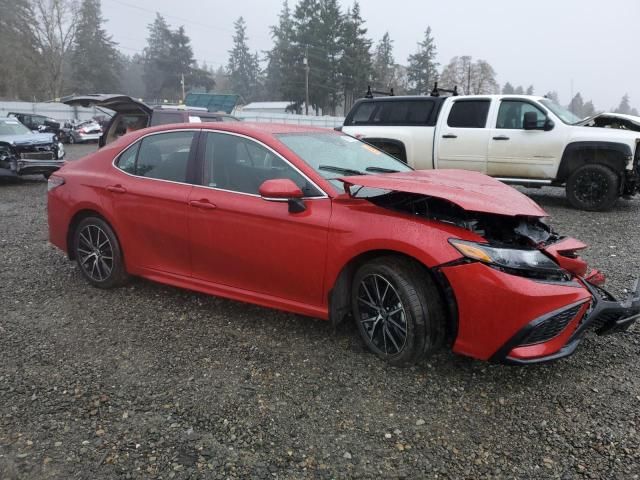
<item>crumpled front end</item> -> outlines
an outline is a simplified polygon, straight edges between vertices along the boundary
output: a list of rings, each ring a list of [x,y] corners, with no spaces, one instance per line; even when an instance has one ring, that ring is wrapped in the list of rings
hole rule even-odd
[[[365,198],[379,207],[455,226],[471,232],[475,241],[449,237],[449,245],[460,254],[459,258],[437,267],[437,276],[443,280],[452,319],[449,334],[454,352],[480,359],[517,364],[538,363],[564,357],[573,352],[586,331],[593,329],[599,334],[612,333],[626,329],[638,318],[640,311],[640,294],[637,287],[629,299],[619,302],[602,288],[605,278],[601,272],[589,269],[587,263],[577,254],[587,246],[576,239],[559,236],[545,221],[546,213],[523,194],[486,176],[467,172],[440,171],[343,178],[346,189],[353,197]]]
[[[61,144],[57,144],[41,146],[17,146],[4,142],[0,142],[0,175],[12,177],[41,174],[48,176],[63,166],[65,162],[62,159],[64,155],[64,149]]]

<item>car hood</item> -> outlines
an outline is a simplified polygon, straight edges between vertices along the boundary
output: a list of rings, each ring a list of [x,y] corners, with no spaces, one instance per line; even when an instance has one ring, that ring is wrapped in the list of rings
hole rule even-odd
[[[640,117],[631,115],[612,113],[601,113],[584,119],[575,125],[580,126],[594,126],[609,127],[613,123],[620,125],[629,130],[640,132]]]
[[[0,142],[4,142],[16,145],[17,146],[40,145],[41,144],[50,144],[53,142],[53,138],[54,134],[50,133],[28,133],[30,134],[12,135],[0,135]]]
[[[533,201],[515,189],[481,173],[461,170],[445,170],[420,171],[344,177],[339,179],[345,184],[345,189],[353,196],[358,195],[350,187],[359,186],[386,190],[419,194],[446,200],[468,211],[488,213],[511,216],[547,217],[547,213]]]
[[[91,95],[73,96],[62,99],[62,102],[71,106],[77,106],[88,107],[95,106],[109,109],[122,114],[139,114],[142,112],[148,115],[152,114],[152,109],[148,105],[129,96],[120,94],[89,94]]]

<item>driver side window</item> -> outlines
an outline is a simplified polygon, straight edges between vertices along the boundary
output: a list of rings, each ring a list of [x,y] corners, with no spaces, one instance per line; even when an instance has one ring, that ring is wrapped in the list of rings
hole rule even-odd
[[[546,116],[545,113],[531,103],[527,102],[512,100],[505,100],[501,102],[496,125],[496,129],[524,129],[524,115],[528,112],[535,112],[537,116],[537,123],[539,128],[543,128],[546,120]]]
[[[323,195],[307,179],[281,158],[263,146],[252,140],[240,136],[223,133],[208,132],[205,146],[203,181],[204,186],[235,192],[259,195],[259,188],[264,181],[271,179],[291,179],[303,192],[306,198]]]

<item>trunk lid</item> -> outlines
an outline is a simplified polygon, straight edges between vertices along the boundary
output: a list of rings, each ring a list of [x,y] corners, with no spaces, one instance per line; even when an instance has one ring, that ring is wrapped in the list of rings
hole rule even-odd
[[[136,100],[129,96],[120,94],[91,94],[89,95],[74,96],[63,99],[61,102],[71,106],[76,106],[89,107],[94,106],[109,109],[122,114],[135,114],[144,113],[151,116],[152,109],[147,105],[140,101]]]

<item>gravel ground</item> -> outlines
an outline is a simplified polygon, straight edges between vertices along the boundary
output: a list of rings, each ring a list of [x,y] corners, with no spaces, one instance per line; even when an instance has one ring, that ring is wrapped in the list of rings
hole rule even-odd
[[[390,368],[365,351],[354,328],[348,324],[334,332],[328,323],[137,280],[123,290],[103,291],[88,286],[72,263],[47,243],[45,181],[35,178],[24,182],[0,182],[0,283],[3,293],[0,321],[0,479],[79,478],[103,479],[124,478],[578,478],[637,479],[640,472],[640,325],[617,337],[588,337],[573,357],[551,365],[522,368],[491,365],[444,352],[411,369]],[[609,274],[609,287],[620,294],[639,269],[639,200],[621,201],[614,213],[585,213],[569,209],[559,191],[526,191],[549,211],[557,230],[590,243],[586,257]],[[69,157],[75,157],[95,146],[69,147]]]

